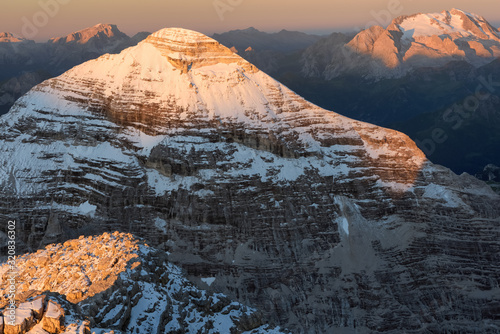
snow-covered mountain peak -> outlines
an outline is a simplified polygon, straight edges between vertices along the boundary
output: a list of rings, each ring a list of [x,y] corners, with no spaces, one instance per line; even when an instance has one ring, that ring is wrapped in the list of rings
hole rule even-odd
[[[149,135],[168,134],[173,128],[186,129],[203,125],[207,128],[206,133],[214,133],[223,128],[241,127],[246,136],[259,136],[257,147],[274,152],[279,149],[292,151],[280,154],[302,155],[325,150],[321,148],[342,133],[357,140],[371,142],[388,135],[397,141],[406,141],[408,137],[395,132],[352,120],[320,108],[305,100],[218,42],[200,33],[177,28],[159,30],[136,46],[125,50],[117,55],[106,55],[73,68],[59,77],[46,81],[24,99],[43,99],[37,105],[48,103],[58,108],[58,113],[72,114],[72,110],[62,105],[66,101],[77,102],[79,107],[78,114],[93,112],[102,115],[117,125],[138,129]],[[426,158],[412,142],[408,141],[401,150],[419,168]],[[30,108],[16,109],[7,119],[10,124],[27,113],[31,113]],[[267,146],[268,136],[278,136],[280,144]],[[45,100],[49,95],[51,101],[58,101],[59,106]],[[400,155],[400,148],[390,154]]]
[[[175,67],[179,69],[184,73],[191,69],[223,63],[227,64],[236,63],[244,67],[248,70],[256,69],[228,48],[222,45],[215,40],[201,33],[186,29],[176,28],[167,28],[156,32],[149,36],[143,43],[150,44],[157,48],[168,61]]]
[[[451,8],[453,9],[441,11],[443,12],[440,13],[444,14],[448,13],[450,15],[465,15],[479,19],[483,20],[485,19],[481,16],[474,13],[468,12],[461,9],[455,8]]]
[[[395,19],[393,23],[404,33],[403,38],[408,40],[415,39],[419,37],[427,37],[435,35],[439,36],[448,35],[453,39],[462,38],[471,38],[499,40],[499,33],[497,29],[493,27],[482,17],[478,15],[466,12],[462,10],[453,8],[454,9],[444,11],[440,13],[431,13],[423,14],[421,13],[409,16],[403,16]]]
[[[216,41],[209,37],[199,32],[187,29],[181,28],[166,28],[158,31],[150,35],[155,38],[165,39],[171,43],[185,44],[202,43],[216,43]]]
[[[400,161],[405,170],[405,177],[397,180],[405,184],[411,183],[426,160],[424,155],[408,137],[398,132],[355,121],[313,105],[216,41],[197,33],[176,29],[167,29],[154,34],[136,46],[125,50],[117,55],[106,55],[73,68],[59,77],[45,81],[18,101],[18,106],[14,108],[4,122],[13,126],[27,117],[38,117],[38,110],[48,108],[52,117],[96,117],[116,128],[146,156],[168,135],[177,134],[197,135],[214,141],[222,133],[230,141],[237,141],[249,147],[283,157],[301,157],[313,155],[336,157],[338,148],[333,143],[349,143],[353,146],[341,149],[361,160],[375,160],[380,155]],[[327,168],[330,174],[338,173],[335,169]],[[380,140],[384,142],[382,151],[378,148]],[[384,182],[391,179],[380,173]],[[301,174],[293,173],[289,177],[295,178]],[[28,190],[23,186],[18,186],[21,191]]]
[[[377,26],[362,31],[353,38],[345,47],[362,56],[358,57],[348,56],[344,63],[335,58],[332,68],[326,71],[325,75],[330,78],[350,68],[369,72],[368,77],[399,77],[417,68],[442,66],[452,61],[461,60],[465,61],[476,67],[483,66],[500,56],[500,32],[481,16],[456,9],[452,9],[438,13],[420,13],[408,16],[404,15],[394,19],[387,29]],[[344,58],[343,54],[336,57]]]

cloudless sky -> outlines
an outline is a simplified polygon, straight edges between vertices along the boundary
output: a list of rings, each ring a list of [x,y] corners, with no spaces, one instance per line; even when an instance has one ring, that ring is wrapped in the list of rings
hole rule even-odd
[[[181,1],[169,0],[1,0],[0,11],[0,32],[9,32],[39,41],[45,41],[52,37],[63,36],[75,31],[101,23],[110,23],[117,24],[120,30],[130,35],[143,31],[153,32],[166,27],[181,27],[196,30],[209,35],[234,29],[243,29],[252,26],[260,30],[270,32],[284,29],[327,34],[334,31],[358,30],[377,23],[386,27],[388,20],[403,14],[411,14],[421,12],[440,12],[447,9],[457,8],[483,16],[495,26],[500,27],[499,0],[359,0],[352,2],[332,0],[188,0]]]

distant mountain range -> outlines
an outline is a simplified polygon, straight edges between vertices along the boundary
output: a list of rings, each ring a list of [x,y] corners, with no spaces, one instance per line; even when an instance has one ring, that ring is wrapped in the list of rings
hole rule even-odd
[[[130,37],[120,31],[116,25],[108,24],[99,24],[61,37],[52,38],[46,43],[38,43],[18,37],[10,33],[0,33],[0,115],[7,112],[16,100],[34,86],[46,79],[60,74],[77,65],[106,53],[118,53],[128,47],[133,46],[147,37],[150,33],[142,32]],[[254,27],[243,30],[235,30],[221,34],[215,34],[214,38],[225,44],[230,44],[234,51],[244,54],[251,58],[264,70],[270,71],[277,66],[276,60],[290,52],[298,51],[307,47],[319,40],[322,36],[310,35],[304,33],[284,30],[273,34],[258,31]]]
[[[243,57],[250,62],[254,64],[260,69],[270,74],[275,73],[277,69],[281,68],[291,55],[298,54],[306,48],[321,40],[322,36],[306,34],[302,32],[282,30],[276,33],[268,33],[262,32],[252,27],[240,30],[234,30],[220,34],[215,34],[211,37],[218,41]],[[298,58],[292,60],[292,63],[298,61]]]
[[[456,9],[442,12],[398,17],[386,28],[375,26],[358,33],[334,33],[325,37],[283,30],[276,33],[267,33],[251,28],[214,34],[213,38],[314,103],[347,116],[400,130],[410,135],[433,160],[458,172],[480,173],[487,164],[500,165],[500,156],[494,148],[500,146],[500,139],[497,135],[500,117],[500,87],[489,85],[491,96],[477,106],[477,117],[464,120],[457,129],[454,113],[450,116],[449,107],[462,104],[467,98],[476,94],[476,88],[484,82],[494,83],[500,81],[500,63],[497,59],[500,51],[500,32],[481,16]],[[19,97],[35,85],[76,65],[105,53],[116,53],[143,40],[149,33],[141,33],[131,38],[120,32],[116,26],[100,24],[62,37],[54,38],[47,43],[34,43],[6,33],[0,34],[0,108],[0,114],[6,112]],[[432,133],[436,128],[445,130],[447,139],[442,143],[436,143],[432,138]]]
[[[150,33],[139,33],[132,37],[129,37],[120,31],[115,25],[107,24],[98,24],[98,25],[72,33],[67,36],[54,38],[45,43],[36,43],[32,41],[17,37],[10,33],[0,33],[0,114],[6,113],[17,99],[37,84],[48,78],[59,75],[67,70],[88,60],[96,58],[106,53],[117,53],[126,48],[132,46],[147,37]]]
[[[118,29],[116,25],[104,24],[97,24],[99,25],[75,32],[63,37],[51,38],[48,43],[65,45],[73,43],[74,44],[88,45],[93,44],[95,49],[110,49],[110,42],[114,42],[118,44],[129,39],[129,37]]]
[[[215,34],[211,37],[223,44],[223,45],[236,48],[239,53],[250,48],[253,50],[258,51],[268,50],[282,52],[291,52],[303,49],[313,44],[322,38],[322,36],[314,35],[310,35],[302,32],[294,31],[282,30],[276,33],[268,33],[262,32],[252,27],[241,30],[234,30],[220,34]]]

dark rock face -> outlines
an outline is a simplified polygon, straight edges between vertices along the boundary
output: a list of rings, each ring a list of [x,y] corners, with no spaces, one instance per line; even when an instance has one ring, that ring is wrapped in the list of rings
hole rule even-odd
[[[291,52],[303,49],[309,46],[319,40],[321,36],[307,34],[300,32],[283,30],[277,33],[268,33],[262,32],[254,28],[250,28],[242,30],[234,30],[220,34],[215,34],[211,37],[229,48],[233,47],[240,52],[250,49],[261,51],[263,50],[281,52]]]
[[[493,164],[489,164],[485,166],[483,170],[475,175],[477,178],[486,182],[489,184],[496,193],[500,194],[500,167],[497,166]]]
[[[2,121],[2,166],[0,218],[18,220],[19,243],[33,249],[78,235],[117,230],[131,232],[169,252],[168,259],[184,268],[191,276],[216,278],[211,287],[261,310],[267,323],[275,323],[300,333],[325,333],[342,327],[362,333],[374,332],[399,333],[404,331],[457,332],[494,332],[500,329],[497,322],[500,251],[500,198],[485,184],[467,175],[457,176],[446,169],[429,163],[411,140],[402,133],[354,121],[312,105],[236,56],[227,57],[227,49],[193,32],[166,29],[120,56],[105,56],[40,85],[21,100]],[[172,65],[173,50],[172,42],[186,67]],[[202,54],[192,53],[193,44],[201,45]],[[212,62],[218,55],[223,59],[219,65]],[[211,62],[201,62],[209,52]],[[188,51],[182,54],[182,41]]]
[[[500,182],[500,167],[497,166],[492,164],[487,164],[489,165],[485,166],[482,172],[477,174],[478,175],[475,176],[484,181],[489,181]]]

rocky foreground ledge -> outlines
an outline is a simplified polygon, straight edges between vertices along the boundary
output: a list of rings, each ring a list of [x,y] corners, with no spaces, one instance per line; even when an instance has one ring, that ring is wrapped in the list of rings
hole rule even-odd
[[[55,296],[48,297],[44,295],[29,298],[27,301],[19,304],[16,310],[4,310],[1,322],[3,328],[0,333],[10,334],[27,333],[31,333],[35,334],[42,333],[73,333],[90,334],[89,322],[85,320],[65,326],[65,313],[63,308],[60,304]]]
[[[34,253],[23,255],[17,259],[18,275],[16,279],[16,309],[12,319],[9,308],[7,274],[9,267],[4,263],[0,268],[2,283],[0,290],[0,334],[28,333],[35,334],[54,333],[95,334],[116,333],[168,333],[172,332],[193,333],[285,333],[278,328],[263,323],[260,313],[256,310],[230,300],[224,295],[199,289],[183,275],[182,270],[167,261],[167,254],[150,247],[130,234],[114,232],[67,241],[63,244],[52,244]],[[197,282],[209,288],[210,277]]]

